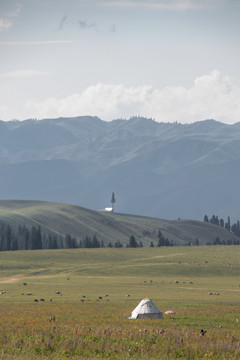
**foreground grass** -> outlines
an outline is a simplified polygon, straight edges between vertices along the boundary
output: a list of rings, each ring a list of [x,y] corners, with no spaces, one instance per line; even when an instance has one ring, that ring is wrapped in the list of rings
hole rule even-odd
[[[0,359],[34,359],[38,358],[61,359],[67,358],[82,359],[124,359],[128,358],[139,359],[240,359],[240,341],[239,332],[234,313],[240,309],[234,306],[225,308],[221,307],[197,310],[187,309],[180,310],[174,319],[166,318],[162,320],[141,320],[131,321],[125,318],[124,312],[128,310],[126,305],[118,309],[115,304],[110,305],[105,302],[100,303],[34,304],[27,306],[22,304],[1,306]],[[200,336],[200,328],[207,330],[205,336]],[[51,316],[55,316],[55,321],[50,322]],[[219,321],[224,324],[219,329]],[[212,320],[211,325],[208,324],[208,319]]]
[[[233,247],[180,248],[166,249],[123,249],[31,251],[0,253],[0,293],[0,339],[0,359],[91,359],[240,359],[240,340],[239,269],[240,265],[239,256],[240,246]],[[131,312],[143,297],[150,297],[162,312],[172,308],[177,312],[174,318],[165,317],[161,320],[128,320]],[[202,328],[206,331],[204,336],[199,335]],[[208,295],[215,291],[220,295]]]

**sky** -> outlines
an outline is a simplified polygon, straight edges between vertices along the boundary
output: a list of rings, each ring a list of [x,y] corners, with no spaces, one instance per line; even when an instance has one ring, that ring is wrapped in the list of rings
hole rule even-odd
[[[0,0],[0,121],[82,116],[87,115],[96,116],[106,121],[122,118],[127,119],[133,116],[144,116],[160,122],[169,122],[190,123],[207,119],[214,119],[223,123],[232,124],[240,121],[240,0],[46,0]]]

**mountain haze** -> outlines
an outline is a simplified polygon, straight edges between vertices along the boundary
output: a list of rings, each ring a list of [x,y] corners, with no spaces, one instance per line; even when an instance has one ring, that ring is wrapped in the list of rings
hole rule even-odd
[[[115,191],[117,212],[143,215],[169,219],[203,219],[204,214],[215,214],[226,219],[228,215],[234,220],[239,219],[240,177],[240,123],[229,125],[209,120],[184,125],[176,123],[158,123],[152,120],[138,117],[127,120],[115,120],[111,122],[105,122],[96,117],[86,117],[16,121],[6,122],[0,121],[0,199],[11,199],[39,200],[70,203],[97,210],[110,206],[111,194]]]

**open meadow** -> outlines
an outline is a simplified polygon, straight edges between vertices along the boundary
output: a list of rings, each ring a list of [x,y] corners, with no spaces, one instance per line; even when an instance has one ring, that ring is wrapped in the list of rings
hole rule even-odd
[[[240,359],[240,246],[214,246],[194,247],[95,249],[53,250],[0,252],[0,359],[113,359]],[[149,297],[163,313],[172,308],[176,313],[172,318],[165,314],[162,320],[129,320],[132,311],[142,299]],[[202,328],[205,332],[203,337],[200,332]]]

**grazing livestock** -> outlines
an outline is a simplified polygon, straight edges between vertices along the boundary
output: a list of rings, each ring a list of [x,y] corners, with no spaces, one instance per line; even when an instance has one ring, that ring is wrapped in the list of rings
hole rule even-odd
[[[51,316],[49,319],[49,322],[55,322],[56,318],[55,320],[55,316]]]
[[[219,295],[219,292],[208,292],[208,295]]]
[[[34,302],[38,302],[38,299],[34,299]]]

